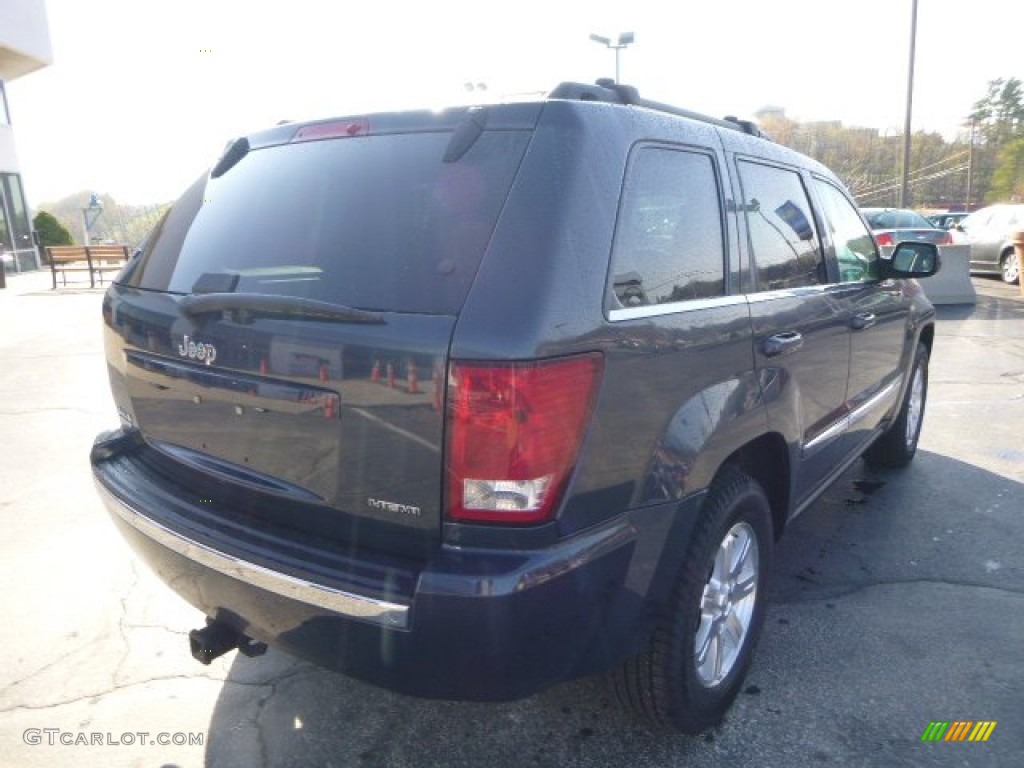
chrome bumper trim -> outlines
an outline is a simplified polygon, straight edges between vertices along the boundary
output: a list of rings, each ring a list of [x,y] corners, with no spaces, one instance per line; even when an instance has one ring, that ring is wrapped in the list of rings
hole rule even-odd
[[[284,574],[224,553],[179,534],[146,517],[109,491],[101,482],[97,481],[96,486],[107,505],[119,518],[157,543],[184,557],[221,574],[286,598],[329,610],[346,616],[395,629],[407,629],[409,621],[407,606],[361,596]]]

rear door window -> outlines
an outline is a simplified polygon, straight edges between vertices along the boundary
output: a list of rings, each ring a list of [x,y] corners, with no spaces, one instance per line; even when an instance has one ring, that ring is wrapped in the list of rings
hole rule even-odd
[[[452,135],[446,132],[385,135],[298,143],[253,150],[221,177],[197,181],[176,204],[149,239],[137,266],[126,273],[125,281],[139,288],[189,294],[200,278],[215,283],[238,276],[234,291],[297,296],[371,310],[455,314],[461,308],[528,142],[530,131],[487,131],[455,162],[442,161]]]
[[[612,252],[610,310],[722,296],[725,289],[725,256],[720,188],[713,158],[709,154],[658,147],[643,147],[635,153],[628,169]]]

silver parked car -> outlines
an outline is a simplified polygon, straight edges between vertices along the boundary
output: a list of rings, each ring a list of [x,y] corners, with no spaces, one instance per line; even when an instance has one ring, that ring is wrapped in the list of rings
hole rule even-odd
[[[1006,283],[1018,283],[1020,274],[1020,265],[1014,250],[1012,235],[1016,230],[1024,229],[1024,204],[998,204],[983,208],[971,214],[957,226],[957,230],[963,233],[966,241],[971,246],[970,267],[972,273],[999,274]]]

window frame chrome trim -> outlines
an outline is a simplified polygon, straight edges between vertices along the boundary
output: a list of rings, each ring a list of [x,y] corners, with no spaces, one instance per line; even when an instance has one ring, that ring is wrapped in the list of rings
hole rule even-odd
[[[747,303],[746,296],[737,294],[716,297],[634,307],[617,308],[608,310],[608,321],[613,322],[663,316],[666,315],[735,306]]]
[[[815,295],[827,293],[835,290],[839,284],[832,283],[809,286],[804,286],[793,288],[754,292],[746,294],[746,298],[751,304],[781,299],[805,297],[811,295]]]

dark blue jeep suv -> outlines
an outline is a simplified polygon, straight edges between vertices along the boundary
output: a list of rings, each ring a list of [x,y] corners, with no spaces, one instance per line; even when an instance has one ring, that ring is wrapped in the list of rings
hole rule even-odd
[[[603,81],[595,85],[563,84],[542,101],[425,112],[371,114],[280,126],[239,139],[172,207],[107,292],[103,305],[106,357],[121,428],[99,436],[90,455],[97,486],[122,534],[165,581],[206,615],[206,626],[191,633],[193,655],[205,662],[233,648],[255,655],[270,645],[380,686],[420,696],[482,700],[518,698],[574,677],[611,670],[622,701],[657,723],[694,733],[719,721],[741,685],[760,631],[773,541],[854,460],[899,467],[913,458],[923,415],[935,312],[914,280],[938,269],[936,246],[909,242],[883,258],[842,183],[820,164],[768,141],[748,122],[714,119],[639,98],[635,89]]]

